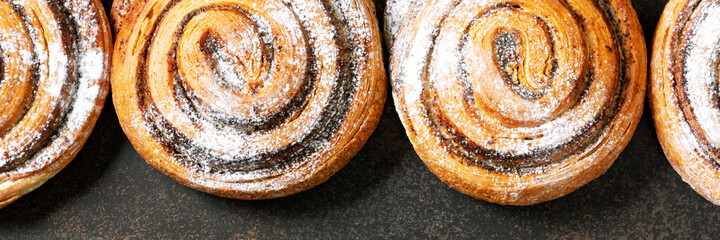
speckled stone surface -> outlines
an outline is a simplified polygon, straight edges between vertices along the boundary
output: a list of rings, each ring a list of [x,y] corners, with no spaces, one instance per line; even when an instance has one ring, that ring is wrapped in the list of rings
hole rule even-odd
[[[233,238],[246,239],[323,239],[430,238],[435,239],[562,238],[621,238],[638,239],[715,238],[720,235],[720,209],[696,194],[674,171],[663,155],[647,107],[633,140],[606,174],[570,195],[557,200],[529,207],[506,207],[479,201],[450,189],[429,172],[414,152],[389,101],[378,129],[361,152],[343,169],[327,182],[313,189],[290,197],[266,201],[238,201],[205,194],[180,185],[147,164],[134,150],[120,128],[109,100],[95,131],[79,155],[64,171],[37,190],[0,210],[0,239],[24,239],[161,238],[184,239],[202,238],[219,239]],[[634,5],[639,15],[649,43],[666,0],[634,0]]]

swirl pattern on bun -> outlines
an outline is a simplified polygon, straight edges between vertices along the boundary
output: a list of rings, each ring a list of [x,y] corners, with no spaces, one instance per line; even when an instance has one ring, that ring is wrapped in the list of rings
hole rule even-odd
[[[386,97],[386,81],[379,35],[372,2],[368,0],[357,1],[205,0],[158,0],[154,1],[116,1],[112,17],[118,32],[112,82],[114,103],[124,130],[139,153],[152,165],[183,184],[212,194],[239,199],[261,199],[281,197],[306,190],[326,180],[346,164],[363,145],[378,123]]]
[[[15,1],[0,1],[0,98],[0,183],[0,208],[37,188],[64,168],[77,154],[89,136],[102,109],[109,87],[109,65],[112,43],[109,24],[101,4],[93,0],[42,1],[19,0]]]
[[[390,67],[395,105],[415,149],[426,164],[439,178],[455,189],[474,197],[501,204],[528,205],[550,200],[568,194],[604,173],[630,140],[642,113],[646,80],[646,52],[641,27],[629,1],[621,0],[590,1],[585,0],[517,1],[500,0],[482,1],[445,0],[439,1],[391,1],[388,6],[386,25],[392,46]]]
[[[658,137],[668,159],[674,168],[689,185],[707,199],[716,204],[720,204],[720,133],[720,113],[718,89],[720,62],[720,1],[672,0],[667,5],[656,32],[651,67],[651,84],[650,99]]]

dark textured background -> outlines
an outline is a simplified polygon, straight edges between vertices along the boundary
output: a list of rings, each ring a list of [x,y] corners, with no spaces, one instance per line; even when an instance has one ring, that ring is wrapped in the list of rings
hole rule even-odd
[[[258,238],[321,239],[372,238],[487,238],[616,238],[711,238],[720,236],[720,209],[696,194],[673,170],[663,155],[647,108],[632,141],[606,174],[566,197],[530,207],[510,207],[497,205],[474,199],[453,190],[437,179],[424,165],[413,150],[389,100],[379,126],[362,151],[343,169],[328,181],[311,190],[286,198],[264,201],[238,201],[205,194],[180,185],[151,167],[135,152],[119,126],[112,104],[109,100],[95,130],[85,147],[69,166],[39,189],[0,210],[0,238],[73,238]],[[634,0],[635,5],[649,43],[666,1],[658,0]]]

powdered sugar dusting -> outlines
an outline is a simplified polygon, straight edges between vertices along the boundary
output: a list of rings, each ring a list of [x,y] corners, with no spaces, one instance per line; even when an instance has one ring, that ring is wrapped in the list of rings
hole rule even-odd
[[[87,128],[97,117],[102,107],[102,101],[107,94],[108,76],[108,62],[105,51],[107,43],[97,38],[106,33],[100,33],[101,28],[97,19],[104,16],[97,15],[96,7],[90,1],[78,0],[64,1],[59,7],[51,3],[16,0],[12,3],[17,5],[27,19],[25,23],[29,31],[29,38],[33,40],[32,53],[21,53],[22,59],[27,55],[34,56],[31,61],[37,68],[37,80],[38,92],[45,92],[36,96],[24,119],[48,116],[49,112],[38,112],[41,108],[58,109],[59,115],[50,115],[57,119],[50,119],[39,129],[32,129],[33,133],[21,143],[44,146],[20,148],[13,143],[0,147],[4,151],[37,148],[37,153],[19,152],[3,156],[12,156],[16,154],[26,155],[27,159],[23,160],[22,164],[0,174],[0,175],[23,174],[45,168],[49,168],[55,164],[66,164],[69,157],[77,153],[90,132]],[[74,26],[61,26],[58,22],[46,21],[55,18],[70,18]],[[69,38],[76,42],[70,45],[62,45],[61,34],[77,33]],[[62,16],[64,11],[56,10],[57,7],[66,8],[71,15]],[[52,168],[54,172],[43,173],[52,177],[61,167]],[[43,26],[31,25],[37,21]],[[18,124],[22,125],[27,120],[21,120]],[[41,136],[45,136],[46,140],[41,142]],[[70,54],[77,59],[69,59]],[[4,185],[16,183],[3,182]],[[50,104],[45,107],[41,103]],[[13,134],[14,129],[7,134]],[[75,28],[72,32],[68,28]],[[1,44],[7,44],[4,40]]]
[[[270,192],[280,189],[295,188],[314,178],[333,161],[344,162],[350,157],[344,148],[366,139],[355,139],[351,137],[372,127],[361,113],[380,107],[363,101],[379,94],[377,90],[369,92],[379,78],[367,75],[378,73],[378,66],[369,66],[370,59],[381,59],[382,53],[376,41],[378,37],[370,17],[372,12],[369,2],[348,0],[316,1],[277,0],[246,6],[242,3],[228,7],[225,1],[177,1],[171,5],[158,7],[156,25],[149,29],[152,33],[146,62],[140,62],[142,69],[148,63],[153,66],[147,73],[146,84],[138,93],[151,95],[143,100],[149,110],[136,122],[123,124],[146,125],[150,135],[162,145],[172,150],[157,149],[152,154],[171,157],[186,170],[189,176],[180,176],[196,185],[211,188],[225,187],[242,192]],[[233,22],[233,28],[242,30],[245,24],[256,30],[234,35],[221,30],[214,31],[215,25],[199,26],[202,19],[241,13],[245,22]],[[192,36],[202,36],[199,32],[218,40],[216,45],[206,44],[200,59],[212,62],[195,68],[182,55],[198,47]],[[259,53],[258,49],[267,51],[261,56],[271,60],[268,69],[262,68],[263,64],[244,59]],[[235,88],[214,88],[212,94],[204,93],[203,82],[231,85]],[[170,62],[167,52],[176,53],[180,74],[174,75],[176,70],[162,63]],[[248,82],[250,76],[257,87],[254,91],[237,90]],[[243,115],[237,114],[231,109],[243,109]],[[185,30],[180,36],[173,34],[178,29]],[[144,40],[144,36],[128,36]],[[346,118],[351,114],[362,117]],[[202,72],[191,76],[192,71]]]
[[[716,146],[720,146],[720,112],[716,100],[720,93],[718,92],[719,76],[717,76],[718,58],[720,54],[720,24],[720,6],[717,4],[710,4],[705,10],[703,15],[693,27],[696,31],[688,40],[688,46],[687,57],[684,64],[685,67],[684,72],[686,81],[685,86],[687,97],[690,101],[690,104],[700,126],[706,133],[708,140]]]
[[[394,40],[397,35],[404,20],[409,22],[409,20],[415,16],[419,10],[424,8],[425,0],[389,0],[387,3],[384,22],[385,22],[385,37],[390,48],[392,48]]]
[[[438,1],[424,8],[407,10],[412,1],[389,1],[386,24],[390,35],[398,34],[393,46],[391,70],[396,101],[401,118],[416,146],[436,146],[438,142],[446,144],[444,156],[440,153],[431,160],[442,164],[456,161],[455,155],[462,155],[469,162],[477,161],[496,170],[508,170],[503,161],[528,161],[520,165],[524,172],[537,172],[561,163],[566,155],[560,154],[561,150],[572,155],[594,147],[594,141],[606,141],[605,144],[616,144],[608,139],[601,139],[609,122],[621,122],[629,118],[614,116],[619,94],[623,93],[619,82],[624,75],[621,57],[613,54],[599,54],[600,51],[614,53],[615,49],[605,46],[619,46],[611,32],[588,34],[581,32],[590,26],[607,24],[597,12],[588,11],[576,12],[555,1],[511,4],[467,1]],[[518,53],[518,70],[499,67],[494,47],[500,48],[507,56]],[[514,46],[495,46],[498,34],[518,32]],[[539,87],[539,95],[533,98],[521,95],[512,87],[523,88],[528,87]],[[545,8],[556,15],[533,15],[531,11]],[[504,70],[516,82],[517,86],[510,86],[501,74]],[[578,22],[573,14],[583,15],[584,22]]]
[[[653,57],[650,99],[659,140],[669,161],[685,182],[704,197],[716,204],[720,203],[717,189],[720,184],[718,177],[718,168],[720,161],[718,154],[718,140],[720,85],[718,73],[720,69],[720,2],[712,0],[670,2],[659,24],[655,41],[655,52]]]
[[[284,125],[268,133],[240,131],[229,126],[219,126],[214,122],[203,119],[197,119],[200,125],[201,133],[193,140],[195,145],[219,153],[219,158],[231,163],[235,158],[249,158],[273,150],[278,146],[288,145],[292,140],[298,140],[317,122],[323,108],[321,106],[327,104],[329,92],[323,92],[317,94],[311,101],[307,110],[294,122]],[[331,29],[323,28],[321,23],[312,20],[318,18],[323,18],[320,11],[309,2],[295,3],[299,9],[295,12],[305,13],[298,16],[301,21],[309,25],[309,38],[313,40],[314,49],[316,49],[319,63],[317,71],[321,73],[317,85],[324,86],[331,88],[337,78],[337,72],[322,70],[323,66],[333,66],[337,60],[339,51],[333,43],[334,33]],[[276,9],[275,21],[284,21],[291,22],[292,14],[286,10]],[[281,96],[287,96],[288,89],[282,89],[277,94]],[[301,36],[299,29],[291,29],[293,36]],[[285,77],[300,78],[305,76],[275,76],[279,77]],[[284,128],[296,128],[296,131],[285,131]],[[274,138],[270,136],[283,135],[286,138]],[[197,159],[202,163],[203,159]]]
[[[48,47],[48,66],[49,74],[54,77],[46,78],[47,81],[46,86],[43,90],[48,92],[52,97],[59,98],[62,93],[62,89],[68,76],[68,57],[65,53],[64,48],[59,42],[51,42]],[[49,31],[58,31],[58,29],[49,29]]]

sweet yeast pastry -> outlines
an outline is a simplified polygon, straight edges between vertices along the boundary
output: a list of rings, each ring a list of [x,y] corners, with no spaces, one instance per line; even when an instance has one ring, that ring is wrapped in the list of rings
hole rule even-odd
[[[109,87],[109,65],[112,43],[109,24],[101,4],[96,0],[67,0],[63,1],[49,0],[0,0],[0,98],[0,174],[0,208],[39,187],[65,167],[77,154],[89,136],[102,109]]]
[[[100,2],[96,0],[17,0],[13,1],[1,0],[0,5],[0,97],[0,178],[0,208],[39,187],[65,167],[77,154],[89,136],[102,109],[109,87],[109,65],[112,42],[109,23]]]
[[[386,96],[386,83],[379,32],[371,0],[346,1],[342,0],[157,0],[139,1],[123,0],[115,2],[111,16],[117,31],[116,45],[112,73],[113,100],[123,129],[138,152],[151,165],[183,184],[211,194],[240,199],[265,199],[285,196],[306,190],[326,180],[344,166],[362,147],[378,123]]]
[[[362,147],[378,123],[386,96],[386,83],[379,32],[372,2],[368,0],[349,1],[343,0],[165,0],[130,1],[115,1],[112,16],[117,35],[112,74],[113,100],[122,126],[136,150],[153,166],[183,184],[212,194],[239,199],[265,199],[285,196],[306,190],[326,180],[346,164]]]
[[[461,0],[390,0],[386,13],[386,31],[391,42],[391,80],[396,108],[417,153],[433,173],[454,189],[474,197],[496,203],[512,205],[530,205],[564,196],[603,174],[611,165],[631,139],[642,113],[646,82],[646,48],[640,24],[629,0],[491,0],[483,1]]]
[[[388,40],[392,41],[390,71],[396,108],[417,153],[433,173],[456,190],[477,198],[500,204],[528,205],[550,200],[566,195],[601,175],[607,170],[630,140],[642,113],[646,82],[646,49],[640,24],[629,0],[529,0],[524,1],[498,0],[477,1],[465,0],[393,0],[388,3],[385,20]]]
[[[720,2],[712,0],[671,0],[665,8],[655,35],[651,68],[650,101],[658,137],[668,159],[673,167],[694,190],[715,204],[720,204],[720,113],[718,84],[720,79]]]

